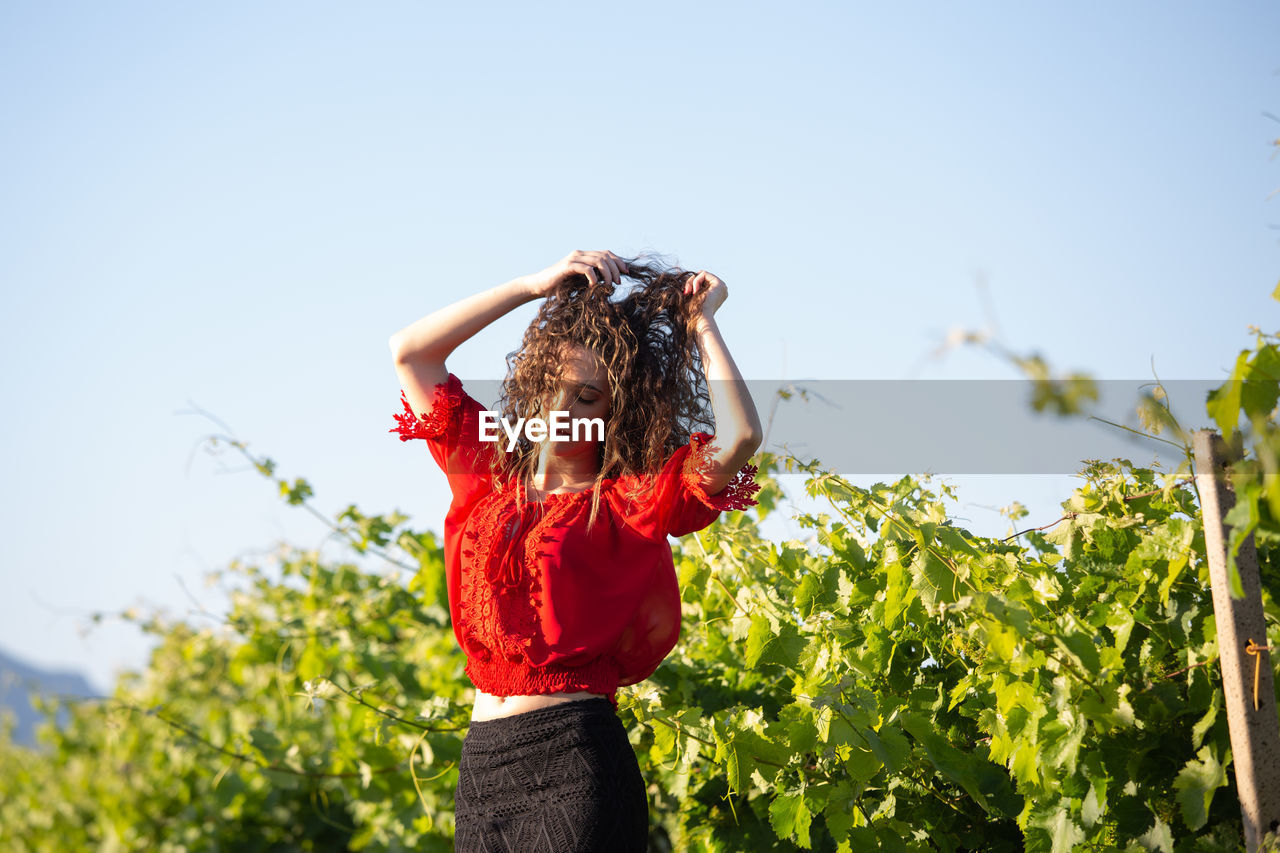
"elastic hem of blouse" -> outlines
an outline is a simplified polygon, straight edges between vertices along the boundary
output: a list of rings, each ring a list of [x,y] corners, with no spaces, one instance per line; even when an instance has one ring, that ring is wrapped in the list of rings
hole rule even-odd
[[[616,695],[620,678],[620,670],[617,664],[608,658],[602,657],[580,666],[571,667],[555,666],[532,668],[495,659],[485,662],[470,656],[464,670],[476,688],[496,696],[537,695],[550,693],[582,691],[605,694],[614,708],[618,707]]]
[[[712,443],[713,437],[703,432],[696,432],[690,438],[691,450],[686,458],[682,471],[682,475],[685,485],[698,500],[711,509],[719,511],[744,510],[759,503],[752,497],[760,488],[760,484],[753,482],[759,466],[744,465],[720,492],[709,495],[703,485],[702,478],[711,465],[711,457],[717,448]]]

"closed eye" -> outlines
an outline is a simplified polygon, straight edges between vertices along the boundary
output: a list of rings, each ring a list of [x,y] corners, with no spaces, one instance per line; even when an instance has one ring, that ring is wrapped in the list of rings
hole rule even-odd
[[[598,388],[586,383],[575,383],[571,387],[571,391],[576,391],[574,398],[574,402],[580,402],[587,405],[592,404],[600,400],[603,396]]]

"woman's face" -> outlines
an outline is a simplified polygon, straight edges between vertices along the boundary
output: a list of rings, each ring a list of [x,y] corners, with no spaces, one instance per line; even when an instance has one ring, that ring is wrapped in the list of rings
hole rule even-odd
[[[571,424],[578,419],[600,419],[606,423],[611,410],[611,397],[607,369],[592,351],[580,346],[572,346],[567,351],[560,375],[560,392],[553,409],[568,412]],[[566,455],[585,452],[595,452],[601,442],[597,439],[600,431],[583,429],[581,436],[591,435],[576,442],[552,442],[556,455]]]

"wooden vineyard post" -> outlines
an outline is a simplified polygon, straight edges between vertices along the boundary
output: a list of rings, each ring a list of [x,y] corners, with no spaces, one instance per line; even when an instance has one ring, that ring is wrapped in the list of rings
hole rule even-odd
[[[1275,702],[1270,649],[1257,649],[1267,645],[1257,555],[1252,534],[1240,545],[1236,561],[1245,597],[1232,599],[1226,558],[1227,534],[1222,520],[1236,502],[1227,474],[1231,460],[1225,442],[1214,430],[1195,431],[1196,484],[1201,498],[1204,531],[1236,785],[1241,806],[1247,850],[1258,851],[1267,832],[1280,832],[1280,719]]]

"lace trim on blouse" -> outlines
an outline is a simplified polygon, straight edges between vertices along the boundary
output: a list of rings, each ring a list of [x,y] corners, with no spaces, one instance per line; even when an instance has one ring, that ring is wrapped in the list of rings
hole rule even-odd
[[[457,424],[457,414],[464,398],[464,392],[460,380],[450,372],[447,383],[439,383],[434,386],[435,394],[431,410],[426,416],[420,416],[413,411],[402,389],[401,394],[404,413],[394,415],[397,426],[387,431],[399,433],[402,442],[418,438],[425,439],[438,439],[448,434]]]
[[[691,450],[684,462],[681,475],[685,485],[701,502],[710,508],[721,511],[744,510],[758,503],[753,497],[761,486],[753,481],[758,471],[758,466],[744,465],[721,491],[713,495],[708,495],[703,484],[703,476],[709,470],[713,455],[717,449],[711,442],[711,436],[702,432],[696,432],[690,438]]]

